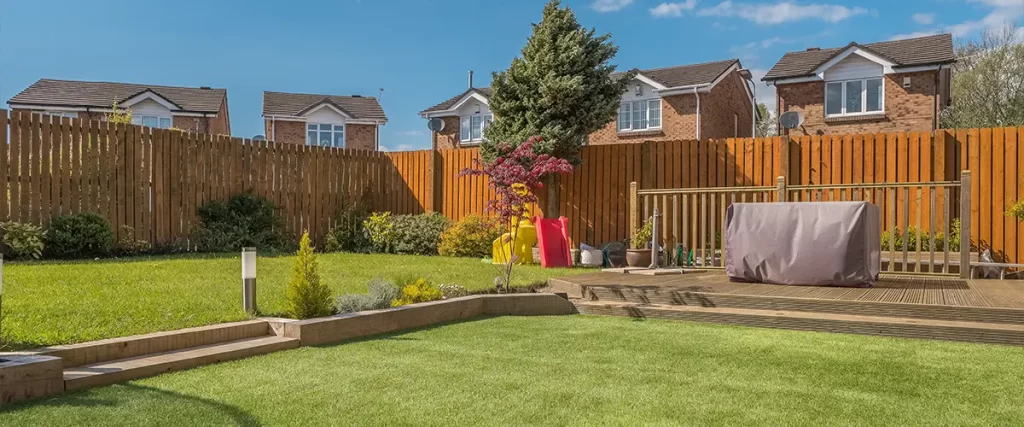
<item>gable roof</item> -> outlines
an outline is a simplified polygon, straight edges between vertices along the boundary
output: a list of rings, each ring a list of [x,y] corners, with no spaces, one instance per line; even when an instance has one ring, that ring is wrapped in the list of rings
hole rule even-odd
[[[761,80],[770,81],[785,78],[811,76],[818,67],[852,47],[863,49],[896,64],[896,68],[913,66],[947,64],[955,61],[951,34],[941,34],[931,36],[865,44],[860,44],[853,42],[844,47],[790,52],[785,54]]]
[[[354,119],[387,121],[387,118],[378,100],[374,97],[303,94],[263,91],[263,116],[300,116],[325,103],[340,110]]]
[[[217,113],[226,98],[226,89],[163,86],[126,83],[77,81],[66,80],[40,79],[9,100],[7,104],[28,104],[65,107],[84,107],[109,108],[114,101],[121,102],[146,92],[151,92],[179,107],[186,112]]]
[[[695,64],[643,70],[637,70],[638,74],[644,76],[669,88],[709,84],[713,82],[735,64],[739,63],[738,59],[727,60]]]
[[[730,60],[643,70],[636,70],[639,74],[668,88],[708,84],[713,82],[735,64],[739,63],[739,59],[728,59]],[[449,110],[460,100],[472,93],[476,93],[486,98],[490,98],[493,90],[489,87],[471,88],[447,100],[420,112],[420,114]],[[613,73],[612,76],[617,76],[623,73]]]
[[[432,112],[447,110],[451,108],[460,100],[471,93],[475,93],[489,99],[492,95],[492,89],[489,87],[484,87],[480,88],[470,88],[456,96],[420,112],[420,114],[424,114]]]

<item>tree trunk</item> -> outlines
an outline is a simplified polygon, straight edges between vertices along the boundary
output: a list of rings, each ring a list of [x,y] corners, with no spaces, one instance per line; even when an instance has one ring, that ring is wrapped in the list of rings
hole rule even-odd
[[[547,194],[546,203],[544,207],[544,214],[545,218],[556,218],[560,217],[560,200],[561,200],[559,180],[559,175],[555,174],[552,174],[545,177],[545,185],[547,189]]]

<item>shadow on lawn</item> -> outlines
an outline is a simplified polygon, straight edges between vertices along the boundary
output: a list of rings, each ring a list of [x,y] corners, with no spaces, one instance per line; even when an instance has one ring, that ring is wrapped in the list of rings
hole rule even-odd
[[[167,405],[175,401],[205,407],[223,415],[223,419],[206,421],[217,421],[217,424],[250,427],[262,426],[260,422],[251,414],[235,406],[209,399],[157,388],[130,383],[126,383],[102,388],[102,389],[74,392],[44,400],[27,402],[10,406],[0,411],[0,415],[30,408],[44,406],[83,409],[95,407],[114,407],[148,400],[155,401],[154,405]],[[134,401],[129,403],[128,398]]]

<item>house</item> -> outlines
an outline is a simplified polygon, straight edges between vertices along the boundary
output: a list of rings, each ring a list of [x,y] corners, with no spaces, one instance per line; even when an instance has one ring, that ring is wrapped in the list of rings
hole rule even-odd
[[[686,140],[706,138],[749,137],[753,131],[754,99],[750,72],[742,67],[738,58],[729,60],[637,71],[637,76],[623,95],[617,116],[604,128],[591,134],[589,144],[603,144],[669,140]],[[471,71],[469,88],[460,94],[421,112],[421,116],[426,119],[440,118],[443,123],[442,130],[432,133],[432,145],[436,148],[455,148],[479,144],[483,139],[483,130],[494,118],[488,107],[488,101],[492,93],[490,88],[473,87]]]
[[[106,114],[111,113],[114,102],[122,109],[131,109],[134,123],[155,128],[174,128],[202,133],[230,135],[230,123],[226,90],[207,87],[181,87],[123,83],[41,79],[10,99],[8,103],[12,110],[26,110],[48,115],[95,120],[105,120]]]
[[[314,145],[375,151],[379,149],[379,127],[388,121],[381,106],[376,98],[357,95],[346,96],[288,93],[263,91],[263,113],[267,138],[273,141],[284,143]]]
[[[811,48],[804,51],[786,53],[761,80],[776,86],[778,113],[800,111],[804,118],[803,125],[789,132],[798,135],[911,131],[926,131],[938,128],[940,112],[950,104],[951,65],[954,61],[952,38],[949,33],[909,39],[866,44],[851,43],[844,47],[827,49]]]

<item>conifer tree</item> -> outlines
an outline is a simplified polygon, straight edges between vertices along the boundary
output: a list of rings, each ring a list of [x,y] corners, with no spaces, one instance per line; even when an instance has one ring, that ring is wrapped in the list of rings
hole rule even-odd
[[[534,146],[534,152],[564,159],[575,165],[581,164],[580,149],[586,142],[589,134],[602,128],[615,118],[621,97],[635,73],[629,72],[613,75],[616,66],[610,63],[618,49],[611,41],[611,34],[597,36],[594,29],[584,29],[569,8],[562,8],[558,0],[552,0],[544,8],[541,21],[533,26],[533,32],[518,57],[514,59],[507,70],[494,73],[492,83],[493,94],[488,103],[496,121],[485,129],[486,141],[481,145],[484,162],[494,162],[498,143],[521,144],[533,136],[542,137]],[[558,216],[550,210],[558,206],[558,189],[552,176],[548,178],[548,216]]]
[[[288,312],[291,317],[297,319],[304,319],[327,316],[333,314],[334,306],[331,296],[331,289],[320,280],[318,264],[311,244],[308,232],[305,232],[300,241],[300,247],[297,253],[297,258],[293,267],[292,277],[287,289]]]

